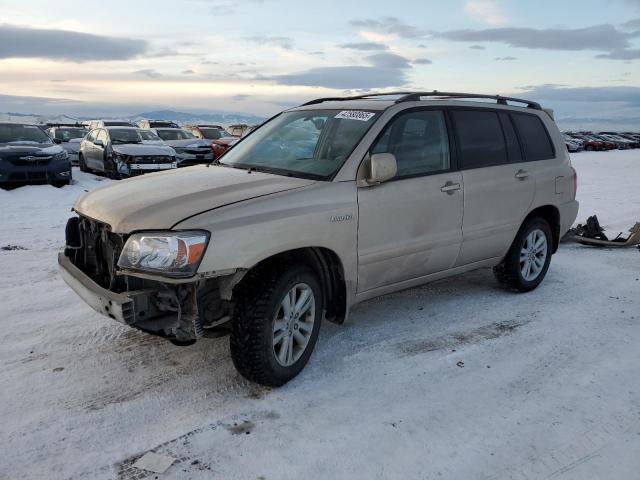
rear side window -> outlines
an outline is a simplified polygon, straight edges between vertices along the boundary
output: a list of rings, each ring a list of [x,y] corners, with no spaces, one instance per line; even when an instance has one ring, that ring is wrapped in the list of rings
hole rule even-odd
[[[537,115],[513,113],[511,115],[523,146],[525,154],[526,161],[544,160],[554,158],[554,150],[545,126]]]
[[[497,112],[486,110],[452,110],[451,114],[455,124],[460,152],[462,169],[469,169],[495,165],[506,164],[508,160],[505,139]]]

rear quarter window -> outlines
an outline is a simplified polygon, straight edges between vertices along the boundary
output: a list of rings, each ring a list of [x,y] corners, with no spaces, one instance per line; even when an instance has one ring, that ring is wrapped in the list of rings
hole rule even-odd
[[[536,115],[516,113],[511,112],[511,117],[513,121],[524,150],[526,161],[532,161],[552,159],[555,155],[554,149],[547,131],[541,119]]]

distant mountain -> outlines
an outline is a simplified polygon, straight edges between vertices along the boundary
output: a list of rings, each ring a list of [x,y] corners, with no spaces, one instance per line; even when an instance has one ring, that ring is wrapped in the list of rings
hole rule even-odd
[[[225,126],[238,123],[252,124],[257,124],[262,123],[265,119],[264,117],[236,112],[214,111],[210,113],[198,113],[182,112],[170,110],[156,110],[133,115],[122,115],[117,117],[99,116],[78,116],[46,114],[24,113],[14,113],[12,112],[0,113],[0,121],[11,122],[40,124],[47,123],[70,123],[81,122],[86,120],[101,119],[136,121],[142,119],[170,120],[182,124],[193,124],[200,123],[221,124]]]
[[[264,122],[265,118],[249,114],[245,114],[237,112],[227,112],[197,113],[181,112],[169,110],[158,110],[156,111],[145,112],[131,117],[132,120],[146,119],[169,120],[182,124],[193,123],[207,123],[228,125],[236,123],[257,124]]]

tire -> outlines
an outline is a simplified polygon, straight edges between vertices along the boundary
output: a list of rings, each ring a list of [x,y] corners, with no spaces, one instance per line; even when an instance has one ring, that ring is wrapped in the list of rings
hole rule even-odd
[[[527,292],[533,290],[542,282],[549,268],[552,252],[553,238],[549,224],[544,218],[534,217],[525,222],[521,227],[507,254],[501,263],[494,268],[494,273],[499,282],[511,289],[518,292]],[[534,246],[543,243],[538,247]],[[530,265],[529,270],[526,265]]]
[[[78,159],[79,167],[80,171],[89,173],[91,171],[90,170],[86,165],[83,155],[80,152]]]
[[[309,360],[318,337],[324,304],[324,297],[317,275],[304,265],[294,265],[287,268],[263,269],[250,275],[237,290],[237,301],[234,311],[230,341],[230,350],[233,363],[240,374],[249,380],[267,386],[280,386],[297,376]],[[295,308],[291,311],[292,317],[288,317],[284,304],[297,303],[287,301],[293,290],[296,300],[301,301],[306,291],[312,299],[309,306],[300,317],[294,315]],[[306,343],[302,347],[301,338],[306,338]]]

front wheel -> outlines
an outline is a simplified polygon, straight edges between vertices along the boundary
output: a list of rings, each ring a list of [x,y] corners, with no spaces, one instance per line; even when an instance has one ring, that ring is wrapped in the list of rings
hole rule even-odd
[[[247,379],[266,386],[281,386],[293,378],[304,368],[310,357],[317,340],[324,306],[324,300],[321,287],[316,274],[304,265],[299,265],[284,269],[278,269],[265,271],[247,280],[247,285],[241,286],[234,312],[230,342],[231,356],[236,369]]]
[[[499,281],[511,289],[521,292],[526,292],[534,289],[542,282],[549,268],[552,252],[553,237],[548,222],[542,218],[534,217],[525,222],[519,231],[509,251],[500,265],[494,268],[494,274]]]

